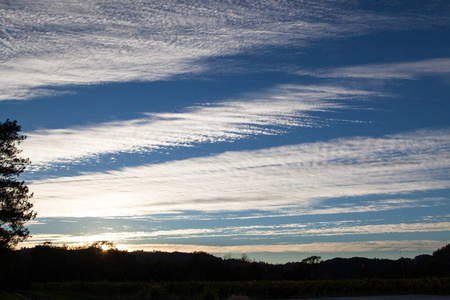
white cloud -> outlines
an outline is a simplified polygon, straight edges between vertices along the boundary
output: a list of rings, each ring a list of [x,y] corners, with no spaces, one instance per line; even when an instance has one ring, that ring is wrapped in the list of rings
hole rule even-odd
[[[151,251],[155,250],[164,251],[173,251],[188,252],[203,251],[209,253],[235,253],[239,254],[244,253],[262,253],[266,252],[279,253],[295,252],[306,253],[347,253],[381,251],[432,251],[437,249],[446,245],[447,242],[430,240],[418,241],[383,241],[353,242],[349,243],[339,242],[301,244],[273,245],[269,245],[265,244],[259,245],[216,246],[204,245],[174,244],[148,244],[122,245],[122,249],[133,250],[142,250]]]
[[[326,119],[321,120],[310,117],[308,113],[336,109],[344,107],[333,100],[340,100],[371,95],[371,93],[358,90],[351,90],[325,86],[307,86],[281,85],[263,94],[249,96],[242,99],[214,104],[192,107],[181,113],[147,113],[143,118],[139,119],[98,124],[87,127],[77,127],[64,129],[42,130],[26,133],[28,140],[23,146],[25,156],[30,157],[33,163],[32,168],[38,168],[56,163],[73,163],[107,153],[150,151],[172,147],[189,147],[196,143],[230,142],[252,136],[277,134],[291,127],[319,127],[328,125]]]
[[[402,241],[390,240],[388,241],[346,242],[322,242],[302,244],[268,244],[246,245],[222,246],[187,244],[117,244],[119,249],[131,251],[135,250],[154,251],[163,251],[172,252],[176,251],[189,253],[199,251],[216,254],[267,253],[287,253],[291,252],[306,253],[334,253],[380,252],[391,251],[411,251],[430,252],[446,245],[450,241],[426,240],[414,240]],[[22,247],[30,247],[51,240],[54,244],[59,245],[64,243],[77,245],[86,243],[90,243],[111,238],[110,236],[93,236],[87,237],[69,238],[59,235],[44,234],[42,235],[36,235],[29,240],[22,243]]]
[[[342,214],[351,213],[377,212],[382,211],[421,207],[423,208],[435,205],[439,205],[440,201],[447,200],[444,198],[433,198],[429,199],[418,199],[414,200],[408,199],[400,199],[369,201],[361,201],[356,204],[352,202],[348,203],[343,203],[328,205],[322,202],[320,208],[299,208],[295,209],[291,208],[277,215],[280,216],[312,215]],[[250,216],[245,218],[251,218]]]
[[[383,224],[359,225],[357,221],[338,221],[336,222],[291,223],[272,225],[260,225],[219,227],[207,229],[200,229],[196,228],[167,230],[159,230],[148,232],[139,232],[105,233],[109,237],[116,241],[128,242],[141,239],[156,238],[162,239],[169,238],[173,239],[176,238],[182,239],[191,238],[209,238],[213,237],[232,238],[240,237],[246,239],[253,237],[258,239],[277,238],[285,236],[297,236],[301,237],[310,236],[334,236],[353,235],[382,234],[414,232],[429,232],[450,231],[450,222],[430,222]]]
[[[51,87],[112,82],[143,81],[160,80],[178,74],[204,72],[204,58],[236,54],[254,47],[295,45],[302,46],[310,42],[326,38],[337,38],[386,28],[397,29],[408,27],[445,24],[447,18],[432,10],[426,14],[421,11],[398,12],[394,15],[384,15],[361,10],[351,4],[319,1],[304,2],[268,1],[252,2],[250,6],[239,2],[197,1],[189,3],[174,0],[170,1],[71,1],[17,0],[0,6],[0,52],[2,56],[0,62],[0,100],[17,99],[27,99],[52,93]]]
[[[289,224],[289,226],[267,226],[264,228],[240,228],[242,231],[241,235],[252,236],[280,236],[284,235],[307,236],[336,236],[349,235],[397,233],[414,232],[427,232],[450,231],[450,222],[426,223],[409,223],[387,224],[365,225],[357,225],[347,226],[341,222],[327,222],[329,223],[303,224]]]
[[[340,199],[339,203],[334,202],[330,203],[326,201],[321,201],[317,207],[289,207],[285,209],[281,208],[270,213],[266,211],[257,213],[253,212],[244,216],[239,216],[234,214],[221,216],[222,219],[233,220],[238,220],[261,219],[299,216],[314,215],[321,215],[344,214],[358,213],[375,212],[394,210],[409,208],[421,208],[442,206],[446,204],[446,198],[435,197],[437,198],[411,199],[378,199],[374,201],[365,201],[361,199],[355,204],[354,200],[347,201]],[[203,213],[200,215],[186,215],[182,214],[162,216],[158,217],[161,221],[178,219],[179,220],[194,218],[198,220],[209,220],[217,218],[213,215],[209,216]],[[429,216],[423,221],[432,221],[441,220],[440,216],[434,217]]]
[[[385,64],[374,64],[358,66],[345,67],[319,70],[315,71],[299,71],[298,74],[303,75],[310,75],[318,77],[330,78],[331,77],[344,78],[348,77],[357,78],[388,79],[416,79],[421,76],[446,74],[450,74],[450,58],[440,58],[436,59],[431,59],[413,62],[408,62]]]
[[[450,167],[450,130],[431,131],[418,131],[406,134],[391,135],[379,138],[350,138],[316,143],[279,147],[255,151],[229,152],[214,156],[190,159],[124,169],[105,173],[95,173],[78,176],[35,181],[29,187],[35,192],[36,208],[42,216],[105,216],[142,215],[154,213],[187,210],[210,211],[234,211],[254,209],[265,210],[288,209],[296,210],[316,206],[322,199],[366,195],[393,194],[449,188],[448,172]]]

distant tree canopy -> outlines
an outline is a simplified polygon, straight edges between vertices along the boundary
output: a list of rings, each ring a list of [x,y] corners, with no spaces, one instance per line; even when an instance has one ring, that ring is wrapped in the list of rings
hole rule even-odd
[[[151,252],[140,251],[128,252],[115,248],[113,242],[99,241],[90,244],[82,245],[54,245],[50,242],[30,248],[6,252],[5,255],[0,255],[0,287],[11,287],[30,282],[97,282],[101,281],[120,282],[165,282],[246,281],[302,281],[317,280],[374,279],[429,278],[438,277],[450,279],[450,244],[438,250],[432,255],[420,255],[414,258],[402,258],[395,260],[358,257],[348,258],[335,258],[323,261],[316,255],[299,262],[292,262],[284,264],[271,264],[248,259],[220,258],[204,252],[185,253],[177,252],[172,253],[155,251]],[[437,292],[441,287],[432,285],[432,289]]]
[[[311,264],[317,264],[321,262],[322,261],[320,256],[311,256],[302,260],[302,263]]]
[[[21,128],[16,121],[10,121],[9,119],[4,122],[0,122],[0,249],[13,248],[17,243],[26,239],[29,235],[29,230],[23,226],[28,220],[36,218],[36,213],[32,210],[33,204],[28,201],[33,195],[29,193],[29,190],[24,181],[20,181],[16,178],[25,170],[26,166],[30,164],[30,159],[18,156],[22,151],[16,147],[27,137],[19,134]]]

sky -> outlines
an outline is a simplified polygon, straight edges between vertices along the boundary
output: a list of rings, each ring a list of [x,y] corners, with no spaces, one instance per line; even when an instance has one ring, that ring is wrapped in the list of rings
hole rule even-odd
[[[22,155],[33,162],[21,176],[34,194],[32,200],[39,217],[27,223],[32,237],[18,247],[28,247],[48,241],[57,244],[77,244],[105,240],[115,242],[119,250],[204,251],[222,257],[240,257],[244,254],[252,260],[283,264],[317,254],[323,258],[362,256],[393,259],[431,253],[450,242],[450,1],[383,1],[331,0],[294,1],[270,0],[248,1],[175,0],[159,1],[35,0],[0,0],[0,120],[17,120],[27,138],[21,146]]]

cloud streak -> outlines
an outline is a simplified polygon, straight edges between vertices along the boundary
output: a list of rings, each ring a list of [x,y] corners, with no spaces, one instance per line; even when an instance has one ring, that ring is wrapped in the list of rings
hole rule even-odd
[[[176,251],[183,252],[191,252],[202,251],[214,254],[271,253],[289,253],[293,252],[302,253],[352,253],[365,252],[410,251],[432,251],[446,245],[449,241],[427,240],[410,240],[406,241],[390,240],[386,241],[350,242],[323,242],[299,244],[265,244],[224,246],[185,244],[118,244],[119,249],[131,251],[137,250],[152,251],[163,251],[172,252]],[[52,240],[54,244],[80,244],[93,242],[112,237],[105,236],[75,237],[71,238],[63,235],[46,234],[44,235],[36,235],[31,239],[23,243],[24,246],[30,247],[36,244],[41,244],[46,241]]]
[[[308,75],[325,78],[349,78],[372,79],[381,79],[385,80],[390,79],[401,79],[410,80],[417,79],[422,76],[449,74],[450,72],[450,58],[439,58],[410,62],[406,62],[386,64],[374,64],[336,68],[318,70],[314,71],[300,71],[296,74],[303,75]]]
[[[296,252],[303,253],[348,253],[382,251],[432,251],[445,245],[446,243],[442,241],[425,240],[425,241],[413,241],[382,241],[362,242],[340,243],[340,242],[301,244],[277,245],[248,245],[226,246],[193,245],[181,244],[152,244],[130,245],[124,246],[124,249],[131,250],[145,249],[149,251],[153,250],[168,251],[180,251],[185,252],[204,251],[210,253],[219,253],[223,254],[232,253],[265,253],[263,252],[280,253]]]
[[[239,238],[260,240],[277,238],[288,236],[294,237],[321,236],[336,236],[370,234],[412,233],[450,231],[450,222],[418,223],[381,224],[367,225],[359,225],[352,221],[340,221],[336,222],[293,223],[277,225],[262,225],[240,226],[221,227],[211,228],[193,228],[162,230],[143,231],[135,232],[109,232],[91,235],[66,235],[62,236],[54,235],[57,240],[64,238],[66,242],[73,243],[103,240],[111,240],[122,244],[126,244],[144,240],[148,241],[152,239],[160,241],[167,239],[176,239],[183,240],[197,238],[214,238],[235,239]]]
[[[176,147],[190,147],[196,144],[224,142],[230,142],[254,136],[279,134],[294,127],[317,127],[328,126],[329,120],[311,117],[311,113],[336,110],[345,107],[344,103],[340,105],[337,100],[345,100],[357,97],[361,99],[376,94],[359,90],[351,90],[328,86],[309,86],[281,85],[263,93],[245,98],[226,102],[191,107],[180,113],[144,113],[144,117],[138,119],[97,124],[93,126],[62,129],[42,130],[27,133],[27,143],[23,145],[24,155],[31,158],[33,162],[32,168],[46,167],[56,163],[78,163],[82,160],[92,159],[99,155],[119,153],[149,152]]]
[[[322,39],[337,38],[386,29],[401,29],[419,26],[443,25],[449,18],[432,8],[425,16],[422,8],[406,10],[395,15],[373,13],[344,2],[314,1],[303,3],[279,1],[262,1],[246,5],[239,1],[224,3],[206,0],[189,3],[178,1],[141,1],[137,2],[121,1],[36,1],[18,0],[8,4],[2,4],[0,8],[0,52],[2,56],[0,62],[0,100],[25,99],[53,94],[52,87],[118,82],[163,80],[175,75],[197,73],[206,71],[205,58],[237,54],[245,50],[256,49],[267,46],[303,46]]]
[[[325,199],[347,196],[378,195],[387,195],[449,188],[448,173],[450,166],[450,134],[448,130],[435,130],[385,136],[380,138],[352,138],[307,144],[271,148],[257,151],[228,152],[219,155],[143,166],[101,173],[36,181],[30,185],[35,194],[37,210],[48,216],[99,216],[140,215],[187,210],[209,211],[271,210],[312,208]]]

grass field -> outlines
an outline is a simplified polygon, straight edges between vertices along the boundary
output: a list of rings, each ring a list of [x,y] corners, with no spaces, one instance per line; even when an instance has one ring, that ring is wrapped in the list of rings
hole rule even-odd
[[[350,296],[412,294],[445,295],[450,295],[450,278],[428,278],[426,279],[374,280],[312,281],[261,281],[239,282],[157,282],[145,283],[123,282],[119,283],[109,282],[76,282],[31,284],[30,291],[44,295],[52,299],[89,299],[96,300],[111,299],[122,300],[131,299],[135,300],[142,299],[187,300],[216,300],[239,299],[292,299],[316,297],[327,297]]]
[[[9,293],[4,291],[0,291],[0,299],[3,300],[20,300],[20,299],[12,294]]]

